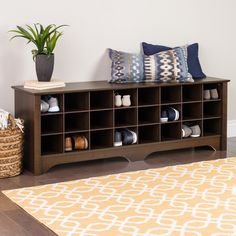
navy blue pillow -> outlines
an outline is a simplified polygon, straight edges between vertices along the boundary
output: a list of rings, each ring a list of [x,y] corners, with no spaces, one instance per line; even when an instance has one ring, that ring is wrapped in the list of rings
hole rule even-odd
[[[188,53],[187,61],[189,72],[195,80],[196,79],[202,79],[206,78],[206,76],[203,72],[201,67],[198,55],[198,43],[193,43],[195,44],[188,45],[187,51]],[[172,48],[166,46],[158,45],[154,45],[143,42],[142,45],[144,54],[147,55],[151,55],[164,51],[172,49]]]

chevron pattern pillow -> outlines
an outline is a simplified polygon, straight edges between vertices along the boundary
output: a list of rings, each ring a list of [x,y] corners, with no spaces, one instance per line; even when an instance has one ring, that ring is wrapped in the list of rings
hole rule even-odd
[[[187,58],[187,48],[188,47],[184,46],[183,47],[179,47],[169,50],[157,53],[153,55],[148,56],[144,55],[145,75],[145,82],[194,82],[194,81],[191,75],[188,71]]]
[[[188,54],[187,61],[189,72],[195,80],[196,79],[202,79],[206,78],[206,76],[202,70],[199,57],[199,47],[198,43],[194,43],[194,44],[187,45],[187,52]],[[144,54],[147,55],[153,55],[153,54],[168,50],[173,49],[170,47],[159,45],[155,45],[143,42],[142,41],[142,46]]]

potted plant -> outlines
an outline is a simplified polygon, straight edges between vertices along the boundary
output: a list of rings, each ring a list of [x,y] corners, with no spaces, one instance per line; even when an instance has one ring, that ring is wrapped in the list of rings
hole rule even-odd
[[[62,36],[62,32],[59,32],[58,29],[67,25],[56,26],[55,24],[51,24],[45,27],[40,24],[35,24],[32,26],[27,24],[25,28],[16,25],[16,29],[11,30],[8,32],[17,33],[10,39],[19,38],[23,38],[27,40],[27,43],[33,43],[37,48],[32,50],[33,58],[35,60],[36,70],[37,77],[39,81],[50,81],[52,76],[54,65],[54,54],[53,52],[57,43],[58,39]]]

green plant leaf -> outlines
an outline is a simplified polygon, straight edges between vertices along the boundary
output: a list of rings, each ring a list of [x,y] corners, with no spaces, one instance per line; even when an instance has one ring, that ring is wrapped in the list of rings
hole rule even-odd
[[[44,26],[43,28],[42,24],[39,24],[40,28],[40,34],[43,34],[44,30]]]
[[[33,36],[36,41],[37,35],[37,34],[33,28],[29,25],[26,25],[27,27],[33,35]]]
[[[39,32],[37,26],[39,24],[34,24],[35,30],[38,36]]]
[[[11,40],[15,38],[24,38],[28,40],[28,42],[27,43],[32,41],[29,41],[28,38],[22,35],[16,35],[10,38],[10,40]]]
[[[34,60],[36,56],[36,55],[41,54],[49,55],[53,54],[53,52],[56,46],[58,39],[62,36],[62,32],[59,32],[58,29],[69,25],[61,25],[57,26],[54,24],[50,24],[45,27],[41,24],[37,23],[36,24],[30,25],[26,25],[26,27],[24,28],[20,26],[16,26],[16,29],[9,30],[10,33],[14,33],[13,37],[9,38],[11,40],[15,38],[23,38],[27,40],[27,44],[29,43],[33,43],[36,47],[37,48],[32,50],[33,58]]]
[[[33,37],[28,31],[23,28],[19,26],[17,26],[18,30],[22,33],[21,34],[29,38],[29,40],[32,40],[30,41],[35,42],[34,38]]]
[[[51,40],[50,45],[50,49],[51,53],[54,51],[57,41],[59,38],[60,37],[64,34],[62,33],[55,32]]]

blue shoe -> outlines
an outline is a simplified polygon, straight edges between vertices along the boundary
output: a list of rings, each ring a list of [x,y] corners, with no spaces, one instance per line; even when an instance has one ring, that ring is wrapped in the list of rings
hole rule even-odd
[[[120,146],[122,146],[122,137],[121,132],[120,132],[116,130],[115,132],[115,136],[114,145],[115,147]]]

